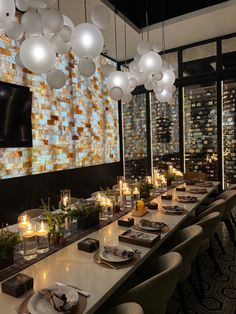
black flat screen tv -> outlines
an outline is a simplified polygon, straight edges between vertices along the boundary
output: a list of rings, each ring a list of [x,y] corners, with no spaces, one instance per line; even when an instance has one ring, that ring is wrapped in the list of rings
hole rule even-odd
[[[10,84],[4,82],[0,82],[0,147],[32,147],[32,126],[31,122],[32,100],[32,94],[29,89],[21,86]]]

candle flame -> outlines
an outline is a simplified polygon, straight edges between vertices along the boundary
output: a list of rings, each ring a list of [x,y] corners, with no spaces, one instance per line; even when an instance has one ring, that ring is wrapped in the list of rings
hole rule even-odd
[[[45,228],[43,220],[42,222],[41,220],[40,231],[45,231]]]

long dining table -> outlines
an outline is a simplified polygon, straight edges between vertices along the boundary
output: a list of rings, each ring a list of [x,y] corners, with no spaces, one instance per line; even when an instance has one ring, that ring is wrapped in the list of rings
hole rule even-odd
[[[137,250],[141,252],[141,258],[133,265],[127,268],[114,269],[101,267],[101,265],[96,264],[94,260],[94,253],[89,253],[78,250],[76,242],[62,249],[27,268],[21,272],[34,278],[34,290],[35,292],[53,285],[58,282],[77,287],[85,291],[89,292],[90,296],[87,299],[87,305],[84,313],[90,314],[95,312],[131,275],[156,249],[170,236],[176,231],[189,215],[191,215],[200,204],[219,186],[219,182],[213,182],[213,187],[206,187],[208,193],[202,194],[196,194],[199,200],[195,203],[189,203],[181,204],[175,199],[179,195],[183,195],[187,196],[192,195],[188,191],[184,192],[179,192],[174,188],[165,193],[174,195],[172,200],[163,200],[160,196],[151,201],[158,203],[158,208],[160,209],[162,205],[183,205],[186,210],[186,215],[168,215],[159,210],[150,210],[144,217],[149,220],[165,222],[169,227],[169,231],[161,235],[161,239],[150,248],[118,241],[118,236],[129,228],[118,225],[117,220],[99,230],[90,234],[89,237],[100,240],[100,249],[106,245],[124,245]],[[0,314],[15,314],[26,295],[19,298],[14,298],[4,293],[0,292]],[[136,224],[140,218],[134,217]],[[131,212],[125,216],[131,217]],[[191,186],[186,187],[191,189]]]

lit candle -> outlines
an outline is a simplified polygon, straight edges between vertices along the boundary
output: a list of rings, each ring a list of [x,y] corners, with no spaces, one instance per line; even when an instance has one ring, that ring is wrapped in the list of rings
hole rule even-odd
[[[119,200],[120,210],[123,210],[124,203],[123,200],[123,184],[121,179],[119,182],[119,187],[120,193]]]
[[[46,229],[44,225],[44,223],[45,222],[41,221],[40,228],[37,232],[37,236],[43,236],[41,237],[46,236],[48,235],[48,231]]]
[[[49,248],[48,233],[48,231],[46,229],[43,221],[42,220],[38,231],[37,232],[37,244],[38,242],[37,248],[37,252],[40,253],[44,253],[48,252]]]
[[[67,195],[63,197],[63,204],[66,208],[68,205],[68,196]]]
[[[27,230],[23,233],[23,237],[27,238],[35,236],[35,227],[34,230],[31,223],[28,223]]]
[[[37,240],[35,227],[37,226],[32,226],[32,224],[30,222],[27,227],[27,229],[23,234],[23,251],[24,259],[26,260],[30,260],[37,257]]]
[[[139,195],[140,193],[137,187],[136,186],[133,192],[133,195]]]
[[[19,221],[18,226],[19,229],[27,229],[29,223],[29,219],[27,215],[23,215],[19,217]]]

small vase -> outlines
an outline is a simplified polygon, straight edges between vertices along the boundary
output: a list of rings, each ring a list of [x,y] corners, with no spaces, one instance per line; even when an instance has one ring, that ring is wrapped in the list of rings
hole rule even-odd
[[[52,246],[57,245],[59,241],[59,235],[56,233],[51,233],[47,236],[49,236],[49,245]]]
[[[87,216],[82,217],[78,217],[77,220],[77,227],[80,229],[87,229],[91,227],[95,226],[99,224],[99,212],[95,212]]]

